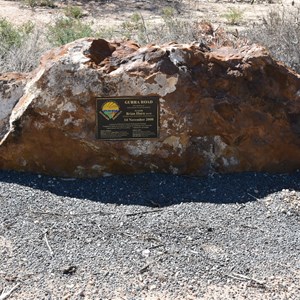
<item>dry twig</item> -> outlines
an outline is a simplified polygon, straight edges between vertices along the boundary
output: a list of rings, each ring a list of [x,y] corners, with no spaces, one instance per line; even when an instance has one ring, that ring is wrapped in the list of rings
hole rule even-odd
[[[16,285],[12,287],[9,291],[5,292],[2,292],[0,296],[0,300],[4,300],[8,298],[20,285],[20,283],[17,283]]]
[[[36,211],[30,211],[35,214],[39,214],[43,215],[43,214],[56,216],[67,217],[72,217],[88,215],[94,215],[96,214],[109,215],[114,213],[99,211],[83,213],[74,214],[70,213],[66,214],[61,214],[56,212],[52,212]]]
[[[126,214],[127,217],[133,216],[146,214],[158,212],[162,211],[162,209],[154,209],[156,210],[144,211],[133,213]]]
[[[64,216],[62,214],[54,212],[50,212],[38,211],[30,211],[35,214],[47,215],[62,216]]]
[[[107,212],[100,211],[96,211],[94,212],[88,212],[84,213],[72,214],[64,215],[67,216],[77,216],[92,215],[98,214],[103,215],[111,215],[115,213]]]
[[[256,200],[259,201],[260,199],[256,197],[249,193],[247,193],[247,194]]]
[[[245,280],[249,281],[254,282],[262,286],[266,285],[265,284],[265,282],[263,281],[258,280],[252,277],[247,276],[242,274],[234,273],[230,274],[226,274],[227,276],[232,278],[234,279],[241,280]]]
[[[240,205],[236,210],[235,212],[237,212],[246,207],[244,206],[246,205]]]
[[[146,272],[146,270],[147,272],[150,266],[150,264],[148,264],[146,265],[139,270],[140,275],[141,274]]]
[[[51,248],[47,238],[47,232],[49,231],[45,231],[44,234],[44,239],[49,250],[51,256],[53,256],[53,253],[52,248]]]

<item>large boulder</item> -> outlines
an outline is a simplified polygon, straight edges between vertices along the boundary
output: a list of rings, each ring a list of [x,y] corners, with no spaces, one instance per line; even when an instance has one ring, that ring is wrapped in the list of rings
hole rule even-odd
[[[257,45],[244,46],[237,49],[227,47],[210,49],[201,43],[185,44],[149,45],[143,48],[131,42],[120,43],[94,39],[82,39],[51,51],[44,55],[38,68],[28,77],[3,75],[0,80],[0,168],[43,173],[62,176],[86,177],[113,174],[147,172],[163,172],[177,174],[206,175],[214,172],[271,171],[290,171],[300,167],[300,76],[281,64],[273,60],[265,49]],[[160,104],[160,132],[158,138],[130,140],[100,140],[96,138],[96,97],[135,96],[158,96]]]

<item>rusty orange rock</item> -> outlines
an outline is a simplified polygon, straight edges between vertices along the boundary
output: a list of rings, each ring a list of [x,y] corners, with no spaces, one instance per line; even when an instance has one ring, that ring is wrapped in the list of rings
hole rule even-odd
[[[144,172],[160,172],[178,174],[205,175],[216,172],[222,173],[252,171],[289,171],[300,168],[300,75],[272,59],[265,49],[257,45],[244,46],[237,49],[231,47],[209,48],[197,43],[188,45],[182,44],[151,45],[140,47],[132,42],[117,43],[88,38],[79,40],[45,54],[38,69],[26,77],[13,77],[11,85],[7,85],[7,75],[0,77],[0,168],[43,173],[62,176],[89,177],[111,174],[124,174]],[[160,138],[122,141],[105,141],[96,139],[95,100],[97,96],[132,96],[137,95],[159,96],[160,101]]]

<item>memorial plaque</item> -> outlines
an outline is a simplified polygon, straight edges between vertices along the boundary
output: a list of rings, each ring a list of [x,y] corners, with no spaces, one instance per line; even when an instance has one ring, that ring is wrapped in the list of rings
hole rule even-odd
[[[159,134],[159,97],[153,96],[136,96],[132,97],[98,97],[96,100],[96,108],[97,114],[96,118],[97,122],[97,130],[96,135],[98,139],[107,140],[118,140],[141,139],[145,139],[158,138]]]

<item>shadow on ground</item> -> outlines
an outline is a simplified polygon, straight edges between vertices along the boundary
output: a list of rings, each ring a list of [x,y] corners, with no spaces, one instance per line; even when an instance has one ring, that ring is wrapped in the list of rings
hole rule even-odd
[[[71,197],[106,203],[111,203],[129,205],[140,205],[156,207],[178,204],[182,202],[197,202],[226,203],[242,203],[250,201],[254,201],[258,198],[262,198],[269,194],[286,189],[300,190],[300,172],[288,174],[248,173],[220,175],[216,175],[208,177],[192,177],[161,174],[149,174],[113,176],[94,179],[80,179],[51,177],[42,175],[9,171],[0,171],[0,181],[2,182],[18,184],[41,190],[46,190],[52,193],[60,196]]]

